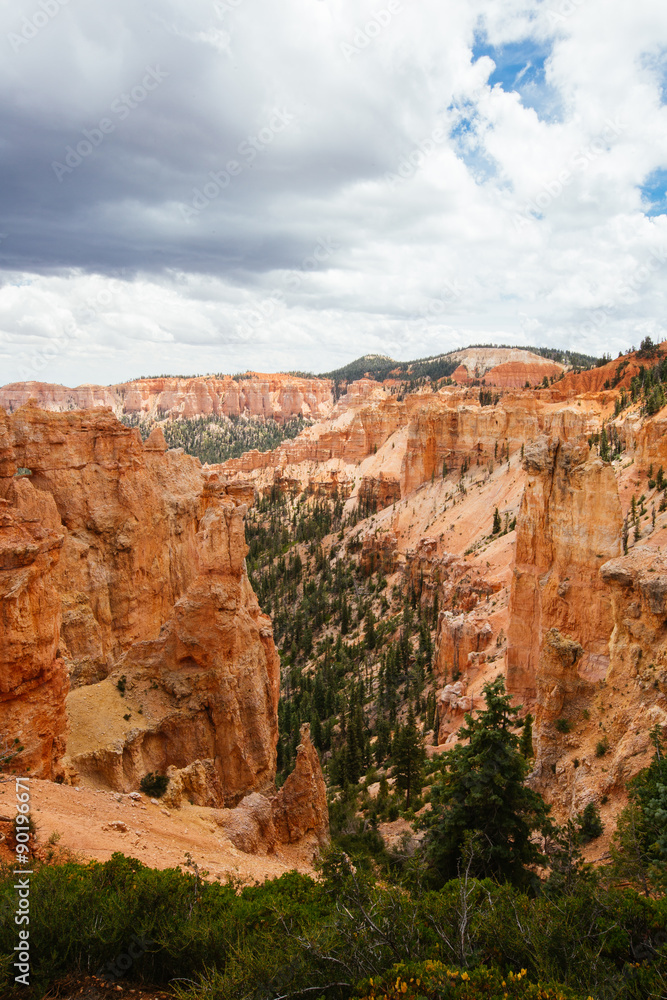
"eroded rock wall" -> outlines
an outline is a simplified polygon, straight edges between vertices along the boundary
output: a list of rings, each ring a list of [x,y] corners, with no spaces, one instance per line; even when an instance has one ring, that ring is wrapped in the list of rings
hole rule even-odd
[[[80,409],[111,408],[118,417],[124,414],[162,419],[166,416],[190,418],[209,415],[235,417],[240,415],[269,418],[283,422],[295,416],[320,419],[329,415],[333,407],[332,383],[326,379],[309,379],[286,375],[262,375],[254,373],[248,377],[237,380],[228,376],[185,378],[172,377],[143,379],[110,386],[83,385],[76,388],[37,382],[13,383],[0,388],[0,407],[11,412],[33,399],[42,410],[63,411]]]
[[[537,695],[537,681],[545,634],[554,627],[583,646],[578,671],[592,682],[605,676],[609,663],[608,643],[613,624],[610,593],[599,577],[599,570],[604,562],[620,554],[622,527],[621,508],[613,468],[597,458],[591,458],[587,441],[569,444],[555,437],[542,437],[525,449],[525,466],[528,476],[517,525],[515,564],[511,595],[507,677],[508,688],[518,701],[532,703]]]
[[[69,687],[69,677],[66,663],[59,654],[61,615],[60,601],[54,580],[64,538],[58,527],[58,516],[52,498],[39,493],[26,480],[17,480],[0,500],[0,755],[3,759],[4,769],[41,778],[53,779],[62,775],[60,762],[65,750],[66,736],[65,700]]]
[[[121,425],[109,410],[51,414],[29,405],[8,416],[0,410],[0,621],[1,631],[0,730],[14,746],[26,746],[18,763],[43,777],[66,776],[121,790],[132,790],[147,771],[177,768],[187,793],[211,805],[232,805],[249,792],[272,790],[275,776],[279,666],[270,620],[261,613],[245,571],[244,500],[252,487],[228,482],[178,450],[169,452],[158,430],[143,445],[137,432]]]

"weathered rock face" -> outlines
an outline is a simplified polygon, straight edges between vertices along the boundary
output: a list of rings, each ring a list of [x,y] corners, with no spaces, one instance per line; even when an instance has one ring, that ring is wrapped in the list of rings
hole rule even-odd
[[[588,680],[595,681],[605,676],[609,663],[608,641],[612,628],[611,596],[599,577],[599,569],[604,562],[620,553],[622,518],[617,486],[611,466],[596,458],[590,460],[587,442],[569,445],[553,438],[544,437],[525,449],[525,465],[528,475],[517,526],[516,559],[511,595],[507,677],[508,689],[518,701],[531,702],[536,699],[544,638],[549,630],[556,628],[566,636],[574,637],[583,649],[577,669]]]
[[[145,772],[177,767],[185,795],[209,804],[233,803],[249,791],[274,787],[279,667],[270,621],[261,613],[245,572],[244,506],[235,505],[233,487],[180,452],[168,452],[158,431],[143,446],[136,432],[122,426],[109,411],[48,413],[29,406],[0,421],[1,496],[0,557],[2,656],[0,715],[2,732],[27,747],[19,761],[44,777],[57,774],[65,751],[65,705],[70,673],[75,687],[67,701],[70,723],[67,770],[119,790],[134,789]],[[32,475],[14,476],[17,466],[30,470]]]
[[[362,380],[349,386],[346,395],[342,396],[331,413],[331,419],[306,428],[297,438],[285,441],[277,448],[269,452],[251,451],[238,458],[230,459],[220,466],[229,472],[245,474],[271,468],[278,469],[303,463],[323,463],[335,458],[353,465],[379,450],[395,431],[405,424],[405,404],[373,382]]]
[[[610,641],[610,665],[605,685],[613,691],[631,692],[619,700],[609,726],[609,741],[614,750],[605,790],[620,787],[643,766],[641,755],[650,754],[648,734],[653,725],[660,724],[667,730],[667,562],[662,553],[645,546],[637,546],[628,555],[605,563],[601,569],[601,577],[611,590],[614,619],[614,626]]]
[[[55,586],[63,596],[63,619],[60,650],[70,667],[73,685],[90,683],[105,677],[118,657],[135,642],[156,637],[174,605],[193,579],[197,525],[201,513],[204,479],[199,461],[177,452],[167,452],[160,432],[142,445],[138,432],[122,426],[109,411],[49,413],[28,405],[9,417],[14,463],[32,471],[31,482],[38,491],[52,495],[66,537],[55,575]]]
[[[336,470],[330,471],[325,470],[324,472],[309,477],[307,490],[308,494],[316,497],[332,499],[348,499],[352,491],[353,483],[351,479],[344,474],[339,474]]]
[[[112,676],[100,685],[75,690],[67,701],[70,724],[69,758],[77,772],[108,787],[126,791],[135,788],[143,775],[151,771],[165,772],[170,765],[182,769],[198,761],[212,776],[199,784],[206,790],[193,796],[202,805],[233,805],[249,791],[266,791],[274,786],[280,666],[273,642],[270,618],[262,615],[245,573],[244,509],[230,503],[206,510],[196,535],[196,577],[155,640],[137,643],[120,659]],[[104,722],[98,724],[94,741],[88,723],[91,707],[104,701]]]
[[[297,757],[295,767],[273,801],[273,821],[277,838],[284,843],[293,843],[309,835],[316,837],[322,845],[329,840],[329,825],[325,786],[317,752],[310,739],[310,728],[307,723],[301,726],[301,741],[297,749]]]
[[[51,497],[40,493],[25,479],[4,485],[8,498],[0,499],[0,752],[8,751],[17,755],[7,763],[11,769],[37,777],[52,779],[61,776],[60,760],[64,754],[66,733],[65,699],[69,686],[68,668],[58,652],[61,619],[60,600],[54,584],[54,572],[63,542],[63,534],[54,529],[59,520]]]
[[[600,428],[599,413],[589,413],[574,406],[554,406],[545,404],[533,396],[508,394],[495,406],[480,406],[478,390],[441,391],[436,394],[422,393],[407,397],[408,436],[401,474],[402,496],[421,484],[442,475],[443,463],[450,470],[460,468],[465,461],[470,466],[502,461],[508,450],[512,454],[541,435],[548,434],[564,442],[576,440]]]
[[[432,537],[426,536],[419,539],[418,543],[414,549],[409,549],[399,563],[403,570],[406,588],[413,588],[422,601],[433,602],[435,594],[439,594],[440,606],[456,608],[460,611],[469,611],[475,607],[481,599],[499,589],[499,584],[488,580],[479,574],[479,570],[472,569],[466,562],[450,552],[442,552],[438,540]]]
[[[456,614],[446,611],[440,613],[438,625],[436,652],[434,670],[437,678],[442,681],[449,680],[457,680],[463,671],[469,669],[471,654],[475,654],[478,658],[489,648],[493,635],[493,630],[489,622],[481,622],[466,614]]]
[[[364,535],[361,544],[361,551],[359,559],[359,564],[362,571],[367,577],[379,570],[386,575],[393,573],[397,565],[397,536],[391,531],[378,534],[370,532]]]
[[[536,758],[531,783],[554,805],[556,818],[561,819],[578,812],[590,802],[600,803],[604,796],[623,796],[627,782],[650,762],[653,751],[648,734],[657,723],[667,731],[667,634],[664,623],[667,612],[667,563],[657,550],[639,546],[627,556],[609,560],[600,570],[601,578],[612,594],[613,628],[609,645],[610,661],[606,676],[594,683],[579,671],[584,650],[578,642],[554,629],[548,630],[544,638],[537,681],[537,715],[534,739]]]
[[[378,477],[364,476],[359,489],[358,498],[359,505],[369,511],[381,510],[400,500],[401,496],[400,482],[397,478],[380,473]]]
[[[559,376],[564,369],[562,365],[538,354],[519,348],[504,348],[483,347],[479,348],[468,348],[451,355],[452,359],[462,362],[452,376],[453,380],[464,383],[473,379],[483,379],[487,385],[509,388],[523,388],[527,381],[532,385],[541,384],[545,375],[549,378]]]
[[[296,416],[320,419],[329,415],[333,407],[332,383],[326,379],[307,379],[286,375],[263,375],[251,372],[248,378],[239,379],[228,377],[164,378],[144,379],[112,386],[83,385],[73,389],[62,386],[36,382],[14,383],[0,388],[0,407],[11,412],[24,405],[32,398],[41,409],[60,412],[76,409],[111,408],[117,416],[133,414],[160,419],[166,416],[191,418],[204,415],[253,416],[275,419],[282,422]]]

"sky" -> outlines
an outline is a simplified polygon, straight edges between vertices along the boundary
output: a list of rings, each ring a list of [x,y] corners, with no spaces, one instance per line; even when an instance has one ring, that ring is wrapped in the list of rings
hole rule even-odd
[[[30,379],[68,384],[110,383],[143,375],[285,370],[325,372],[368,352],[406,360],[480,343],[552,346],[614,356],[649,337],[667,339],[667,4],[654,0],[282,0],[15,0],[0,9],[0,370],[0,384]]]

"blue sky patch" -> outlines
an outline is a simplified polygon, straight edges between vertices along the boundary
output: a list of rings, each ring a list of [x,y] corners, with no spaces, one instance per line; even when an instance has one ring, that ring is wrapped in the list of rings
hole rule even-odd
[[[516,91],[520,96],[524,106],[533,108],[542,120],[552,121],[557,117],[559,108],[559,98],[557,92],[546,82],[545,65],[552,51],[552,43],[543,43],[529,38],[499,46],[489,44],[481,35],[476,35],[472,50],[473,60],[477,61],[481,56],[488,56],[495,62],[495,68],[488,80],[490,86],[500,85],[507,93]]]
[[[652,172],[640,188],[644,205],[644,211],[647,216],[652,217],[659,215],[667,214],[667,169],[661,168]]]

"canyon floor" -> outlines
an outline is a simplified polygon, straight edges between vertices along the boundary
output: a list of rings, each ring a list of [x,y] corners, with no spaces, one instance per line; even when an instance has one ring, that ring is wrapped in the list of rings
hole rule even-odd
[[[116,851],[134,857],[149,867],[194,869],[188,866],[188,855],[209,880],[237,880],[241,885],[276,877],[289,870],[310,871],[317,844],[303,843],[290,845],[278,844],[273,854],[251,855],[238,850],[211,817],[211,809],[186,804],[177,810],[166,810],[142,794],[137,802],[128,795],[82,787],[76,788],[36,779],[30,782],[31,810],[36,822],[40,856],[44,859],[69,856],[80,861],[107,861]],[[14,783],[0,783],[0,831],[7,832],[16,802]],[[0,859],[9,862],[15,859],[7,845],[0,842]]]

